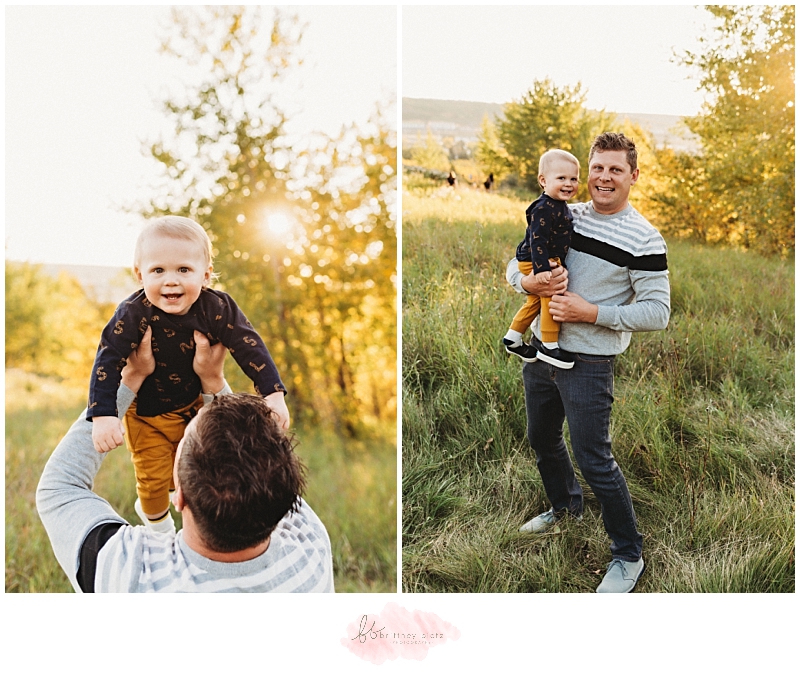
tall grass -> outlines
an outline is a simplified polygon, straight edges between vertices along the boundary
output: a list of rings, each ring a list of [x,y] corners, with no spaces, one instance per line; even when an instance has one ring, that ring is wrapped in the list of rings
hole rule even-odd
[[[499,342],[521,301],[504,280],[505,265],[524,232],[524,201],[470,190],[444,191],[417,183],[403,197],[403,589],[415,592],[478,591],[593,591],[609,559],[609,541],[602,526],[599,503],[584,484],[587,506],[583,522],[567,521],[556,534],[524,535],[518,526],[549,507],[527,438],[520,362],[503,351]],[[648,568],[637,591],[794,591],[794,276],[792,263],[746,253],[668,242],[673,314],[667,331],[635,334],[630,348],[617,359],[612,431],[615,456],[627,477],[640,525]]]
[[[309,469],[306,499],[325,524],[332,542],[335,586],[338,592],[392,592],[396,590],[396,444],[393,430],[375,434],[372,439],[357,441],[345,440],[328,431],[299,431],[297,452]],[[49,541],[35,508],[35,489],[44,466],[52,451],[85,406],[82,389],[69,390],[48,381],[14,370],[6,370],[6,495],[5,508],[6,592],[67,592],[73,590],[54,557]],[[96,478],[95,491],[108,500],[121,516],[134,525],[140,523],[132,507],[136,498],[134,474],[128,451],[123,447],[109,453]],[[180,530],[180,513],[173,513]]]

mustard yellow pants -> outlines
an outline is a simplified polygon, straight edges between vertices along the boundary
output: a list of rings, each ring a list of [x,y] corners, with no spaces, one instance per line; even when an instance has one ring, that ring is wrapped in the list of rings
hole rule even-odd
[[[509,329],[511,329],[524,334],[541,309],[540,325],[542,342],[558,342],[560,323],[553,320],[549,310],[550,297],[541,297],[531,294],[526,296],[526,301],[514,317]],[[525,275],[531,274],[533,268],[532,262],[518,261],[519,271]],[[561,264],[559,257],[551,260]]]
[[[150,417],[139,416],[136,412],[136,400],[131,406],[123,419],[135,473],[137,493],[145,514],[154,515],[164,513],[169,507],[169,493],[173,488],[173,469],[176,450],[187,425],[204,403],[201,395],[195,402],[188,406],[172,412]]]

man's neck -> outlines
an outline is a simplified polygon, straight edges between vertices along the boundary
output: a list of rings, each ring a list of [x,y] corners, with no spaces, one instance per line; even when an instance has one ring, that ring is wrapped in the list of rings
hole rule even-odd
[[[595,205],[594,201],[591,201],[591,205],[593,210],[599,215],[606,216],[611,216],[622,213],[630,207],[630,203],[626,202],[624,206],[620,209],[613,212],[605,212],[598,210],[596,205]]]
[[[183,539],[187,546],[200,555],[211,560],[219,562],[243,562],[254,559],[268,550],[271,538],[268,537],[265,541],[252,547],[234,552],[219,552],[209,548],[199,534],[190,512],[185,506],[182,512],[183,526],[182,531]]]

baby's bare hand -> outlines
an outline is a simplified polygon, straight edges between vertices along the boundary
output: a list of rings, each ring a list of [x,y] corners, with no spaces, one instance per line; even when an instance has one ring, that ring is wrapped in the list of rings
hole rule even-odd
[[[544,284],[548,283],[551,279],[552,275],[550,271],[544,271],[539,273],[535,274],[534,279],[539,283]]]
[[[93,445],[98,453],[106,453],[123,444],[124,440],[124,433],[122,423],[115,416],[93,417],[92,437]]]

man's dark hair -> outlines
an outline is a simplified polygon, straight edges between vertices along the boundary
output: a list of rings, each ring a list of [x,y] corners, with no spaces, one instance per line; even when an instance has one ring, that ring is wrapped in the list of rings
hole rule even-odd
[[[294,453],[295,441],[280,428],[263,398],[248,394],[228,394],[203,407],[194,424],[184,438],[177,471],[185,503],[190,509],[201,537],[209,548],[219,552],[230,553],[255,546],[265,541],[282,518],[299,507],[299,498],[305,486],[305,469]]]
[[[636,170],[638,166],[638,154],[634,142],[622,133],[606,132],[596,137],[590,149],[589,156],[589,162],[591,166],[591,159],[595,152],[612,151],[624,151],[626,154],[626,158],[632,172]]]

